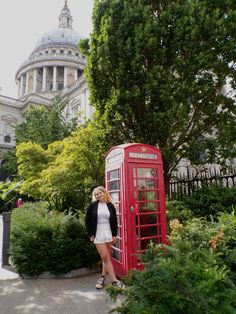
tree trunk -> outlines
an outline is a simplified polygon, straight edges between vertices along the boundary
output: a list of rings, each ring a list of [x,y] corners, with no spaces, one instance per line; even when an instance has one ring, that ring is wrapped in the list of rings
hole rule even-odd
[[[170,197],[170,183],[171,175],[169,174],[165,174],[165,171],[164,173],[164,177],[165,193],[166,197]]]

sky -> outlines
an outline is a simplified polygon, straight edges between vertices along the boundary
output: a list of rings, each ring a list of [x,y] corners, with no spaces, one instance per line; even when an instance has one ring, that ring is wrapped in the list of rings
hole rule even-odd
[[[15,75],[18,69],[24,61],[26,61],[35,47],[37,40],[45,33],[58,27],[58,18],[66,0],[0,0],[0,86],[0,95],[2,95],[17,98],[17,87],[15,81]],[[92,31],[92,12],[94,0],[68,0],[68,6],[71,12],[73,19],[73,29],[78,32],[84,37],[89,37],[89,35]]]

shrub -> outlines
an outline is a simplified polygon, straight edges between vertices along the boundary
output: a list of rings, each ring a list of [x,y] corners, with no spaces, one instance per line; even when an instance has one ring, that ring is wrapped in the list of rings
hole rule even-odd
[[[36,203],[26,204],[21,207],[14,210],[12,214],[11,235],[11,244],[10,255],[12,262],[18,273],[33,276],[38,275],[46,270],[54,274],[62,274],[74,269],[85,267],[91,267],[97,262],[98,258],[95,248],[89,243],[84,224],[77,218],[71,215],[65,215],[61,213],[45,210],[46,203]]]
[[[228,266],[231,271],[230,276],[236,286],[236,216],[234,212],[234,210],[231,214],[221,213],[219,216],[219,220],[218,224],[219,228],[222,228],[223,232],[223,241],[224,245],[218,246],[218,249],[220,253],[221,258],[222,258],[224,263]]]
[[[195,217],[205,217],[209,218],[210,216],[215,217],[221,212],[226,212],[230,213],[232,211],[232,207],[236,207],[236,187],[227,188],[220,185],[212,185],[209,187],[203,188],[195,191],[192,196],[187,197],[183,199],[183,201],[187,208],[190,209]]]
[[[167,222],[169,222],[174,219],[178,219],[180,222],[184,222],[192,218],[193,218],[193,212],[189,209],[188,209],[186,205],[183,201],[174,200],[170,200],[166,202],[167,212],[166,210]]]
[[[225,313],[232,314],[236,312],[235,285],[231,279],[232,271],[226,262],[225,258],[229,252],[228,247],[234,234],[236,217],[231,216],[232,223],[225,230],[223,222],[229,220],[229,214],[225,215],[219,223],[207,223],[202,219],[194,219],[183,225],[176,220],[171,223],[172,229],[170,240],[171,245],[167,246],[161,245],[151,245],[147,251],[143,259],[145,266],[144,271],[132,271],[132,276],[129,276],[129,281],[131,285],[125,292],[126,296],[124,302],[116,311],[119,313],[134,314],[168,314],[197,313],[218,314]],[[109,289],[110,295],[114,297],[115,293],[113,288]],[[221,256],[224,251],[226,256]],[[231,246],[235,246],[235,241]]]

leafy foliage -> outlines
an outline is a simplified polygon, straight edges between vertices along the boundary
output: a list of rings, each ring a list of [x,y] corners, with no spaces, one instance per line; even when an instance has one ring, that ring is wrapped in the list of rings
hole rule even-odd
[[[231,262],[234,255],[233,248],[236,244],[235,239],[235,229],[236,217],[233,212],[232,214],[223,214],[218,223],[208,224],[202,220],[196,219],[189,221],[184,225],[180,224],[177,220],[171,223],[172,229],[169,240],[171,245],[167,246],[161,245],[151,245],[148,250],[144,258],[145,268],[143,272],[133,271],[131,277],[129,277],[130,285],[126,291],[126,297],[121,307],[115,310],[119,313],[155,314],[158,313],[168,314],[175,313],[213,313],[235,313],[236,308],[235,293],[235,270],[232,264],[227,263],[227,256],[231,256]],[[113,290],[112,294],[113,298],[115,294]],[[227,221],[230,222],[227,227]]]
[[[58,140],[62,140],[69,135],[72,131],[76,129],[77,125],[76,123],[77,119],[73,119],[69,122],[65,119],[63,115],[63,111],[68,102],[62,101],[58,96],[55,97],[51,106],[49,107],[41,106],[37,106],[31,105],[26,112],[24,118],[25,118],[24,122],[16,126],[15,130],[16,144],[18,145],[24,142],[30,142],[41,145],[42,147],[46,149],[50,143]],[[5,153],[2,157],[4,161],[3,169],[11,176],[15,176],[18,174],[16,154],[15,148]]]
[[[167,221],[170,222],[171,220],[178,219],[181,223],[190,220],[194,216],[192,211],[188,208],[184,202],[184,201],[171,200],[167,200],[166,205],[166,211]]]
[[[20,194],[20,182],[2,182],[4,183],[0,183],[0,212],[5,211],[9,211],[14,208],[15,208],[16,204],[16,200],[20,197],[25,199],[26,197]]]
[[[213,185],[197,190],[190,196],[182,200],[187,208],[187,209],[191,210],[195,217],[206,217],[210,218],[210,216],[217,219],[217,215],[221,212],[226,212],[230,213],[234,207],[236,209],[236,187],[227,188],[221,185]]]
[[[104,184],[104,152],[99,142],[96,129],[91,122],[84,128],[80,128],[71,135],[62,141],[58,141],[50,144],[46,150],[37,144],[29,143],[23,143],[17,146],[17,154],[19,166],[19,174],[23,179],[21,186],[21,192],[36,198],[44,199],[50,201],[54,208],[65,210],[70,208],[75,209],[83,209],[88,201],[87,197],[94,185]]]
[[[63,115],[63,111],[67,103],[63,101],[58,97],[55,97],[51,106],[50,107],[40,106],[35,107],[32,104],[26,112],[25,117],[25,121],[21,124],[16,127],[16,144],[29,141],[40,145],[45,149],[51,143],[58,140],[62,140],[70,134],[76,127],[76,118],[70,122],[66,121]]]
[[[163,154],[165,177],[167,182],[172,171],[182,158],[188,158],[197,163],[195,149],[203,149],[206,154],[205,162],[224,162],[226,157],[235,156],[235,145],[236,131],[235,116],[236,110],[232,92],[225,93],[226,81],[231,90],[235,88],[235,62],[236,58],[235,43],[235,31],[236,13],[234,0],[217,1],[209,0],[200,1],[196,0],[173,1],[133,0],[128,1],[104,0],[95,2],[93,17],[93,30],[90,41],[81,41],[80,48],[87,57],[88,62],[86,72],[91,98],[91,102],[99,113],[100,121],[103,126],[103,141],[118,144],[125,142],[141,142],[159,146]]]
[[[32,276],[36,276],[45,271],[49,271],[53,274],[62,274],[74,269],[85,267],[92,267],[98,260],[96,249],[89,243],[86,230],[84,224],[72,215],[65,215],[46,211],[47,203],[39,203],[26,204],[19,208],[14,210],[12,214],[11,241],[10,257],[18,273]]]

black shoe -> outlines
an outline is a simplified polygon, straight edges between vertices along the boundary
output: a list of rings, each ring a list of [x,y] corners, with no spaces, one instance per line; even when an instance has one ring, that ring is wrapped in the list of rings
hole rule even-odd
[[[95,286],[97,290],[98,289],[102,289],[104,287],[105,283],[105,277],[103,276],[101,276],[98,280]]]

